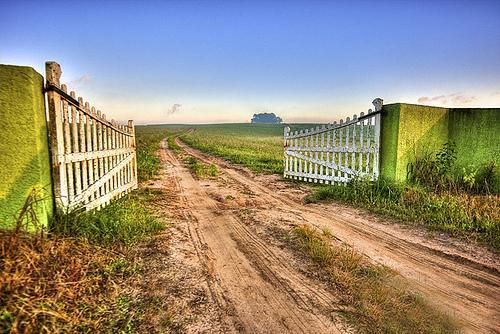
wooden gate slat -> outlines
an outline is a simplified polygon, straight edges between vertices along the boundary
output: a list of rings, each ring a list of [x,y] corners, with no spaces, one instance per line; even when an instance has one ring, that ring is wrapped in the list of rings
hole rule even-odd
[[[89,209],[102,207],[114,198],[122,197],[126,193],[133,189],[137,188],[137,165],[135,147],[135,133],[132,120],[126,125],[120,125],[115,122],[108,122],[104,114],[92,107],[80,97],[76,100],[76,94],[72,91],[68,96],[66,85],[60,85],[61,66],[54,62],[46,62],[48,112],[49,116],[49,134],[55,194],[58,204],[68,208],[73,208],[82,206]]]
[[[292,131],[288,126],[284,129],[284,177],[291,177],[296,179],[322,183],[337,182],[347,182],[356,177],[369,177],[373,180],[378,179],[379,169],[380,134],[382,99],[375,99],[373,103],[376,109],[374,113],[370,108],[368,114],[360,113],[359,119],[356,115],[331,124],[318,126],[310,129]]]

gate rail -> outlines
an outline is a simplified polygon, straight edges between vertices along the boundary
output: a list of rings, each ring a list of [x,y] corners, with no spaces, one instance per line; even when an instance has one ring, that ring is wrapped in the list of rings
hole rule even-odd
[[[367,114],[361,113],[359,119],[355,114],[352,119],[348,118],[337,123],[324,125],[309,129],[291,131],[290,127],[284,127],[284,177],[313,182],[327,183],[342,182],[348,182],[356,177],[362,177],[374,180],[378,178],[379,172],[380,126],[383,100],[378,98],[373,101],[376,110],[369,110]]]
[[[66,85],[60,84],[61,68],[56,62],[46,62],[47,95],[49,120],[49,135],[55,196],[63,207],[72,208],[81,206],[88,210],[93,208],[106,206],[113,197],[120,197],[137,187],[137,170],[135,136],[133,121],[129,120],[127,125],[119,125],[114,120],[110,121],[106,120],[106,116],[79,97],[72,91],[68,94]]]

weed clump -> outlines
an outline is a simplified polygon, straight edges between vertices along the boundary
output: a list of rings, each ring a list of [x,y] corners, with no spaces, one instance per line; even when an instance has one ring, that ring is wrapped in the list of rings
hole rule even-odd
[[[343,314],[348,321],[355,325],[360,332],[365,333],[450,333],[456,331],[456,324],[447,316],[433,308],[419,295],[411,291],[394,271],[384,266],[370,264],[367,259],[346,245],[338,246],[333,245],[329,233],[322,233],[305,224],[295,228],[292,232],[292,238],[299,249],[309,256],[313,262],[320,266],[326,273],[330,282],[336,289],[344,306]]]
[[[194,157],[190,156],[185,159],[185,161],[190,170],[199,178],[217,177],[219,174],[219,170],[215,164],[207,164],[198,159]]]
[[[407,166],[407,178],[410,183],[421,185],[432,191],[437,192],[457,193],[466,192],[470,194],[498,194],[500,187],[498,177],[499,169],[494,160],[480,166],[459,169],[455,166],[456,156],[456,151],[454,143],[446,143],[435,155],[429,154],[425,154],[417,158]]]

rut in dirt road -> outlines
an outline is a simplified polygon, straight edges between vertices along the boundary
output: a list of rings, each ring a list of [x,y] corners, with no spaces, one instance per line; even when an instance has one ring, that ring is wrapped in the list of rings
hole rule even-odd
[[[195,232],[210,249],[214,248],[214,265],[221,284],[239,284],[234,281],[224,281],[225,274],[238,271],[236,280],[244,280],[246,275],[253,275],[252,280],[260,275],[266,278],[264,288],[276,289],[285,281],[288,286],[279,289],[288,296],[287,300],[273,298],[272,307],[283,307],[290,310],[292,318],[307,305],[334,304],[335,298],[325,290],[298,283],[303,279],[294,268],[285,266],[286,260],[275,254],[269,254],[262,239],[264,234],[255,235],[238,220],[250,217],[254,224],[253,228],[258,230],[257,226],[279,222],[294,225],[306,222],[321,227],[328,227],[335,237],[349,244],[375,261],[389,266],[397,270],[432,303],[459,319],[463,324],[463,330],[468,333],[498,333],[500,329],[500,319],[498,297],[500,293],[500,277],[496,254],[481,249],[476,252],[494,260],[486,263],[460,249],[430,240],[425,240],[412,231],[397,225],[383,224],[360,216],[358,211],[331,205],[303,205],[299,199],[295,200],[293,190],[278,181],[269,182],[266,178],[264,183],[247,170],[235,167],[226,162],[207,155],[189,147],[176,138],[177,143],[188,154],[218,166],[226,180],[223,186],[211,183],[203,187],[186,172],[180,176],[183,190],[190,199],[194,215],[199,224]],[[316,317],[301,318],[282,324],[284,328],[298,328],[317,333],[308,323],[313,320],[320,327],[329,322],[312,311]],[[233,211],[217,211],[218,205],[214,199],[220,198],[222,203],[228,194],[241,202]],[[226,269],[235,261],[242,261],[237,270]],[[232,291],[245,292],[239,290],[248,282],[240,281],[240,287],[234,286]],[[308,300],[311,290],[317,290],[313,300]],[[248,318],[258,319],[260,313],[248,314]],[[240,207],[246,207],[251,213],[243,213]],[[231,250],[234,246],[239,250],[235,255]],[[249,312],[258,311],[249,307],[245,311]],[[204,224],[207,220],[218,224]],[[252,262],[252,257],[257,257],[258,261]],[[293,307],[288,306],[287,301],[293,303]],[[298,319],[309,320],[300,323]],[[235,304],[235,309],[242,305]],[[211,197],[207,196],[207,188]]]
[[[296,270],[285,252],[270,245],[244,223],[230,210],[225,210],[206,190],[216,191],[220,186],[195,180],[189,171],[171,154],[164,149],[161,155],[163,163],[172,164],[169,170],[170,176],[176,179],[177,187],[183,202],[185,218],[189,221],[189,233],[199,259],[208,270],[211,297],[217,302],[225,314],[228,332],[263,333],[337,333],[346,332],[346,328],[332,310],[336,304],[336,298],[324,287],[318,286],[302,273]]]

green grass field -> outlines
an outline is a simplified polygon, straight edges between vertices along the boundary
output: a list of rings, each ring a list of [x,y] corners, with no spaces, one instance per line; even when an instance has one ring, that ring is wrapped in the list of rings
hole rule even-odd
[[[173,144],[173,138],[176,134],[187,144],[202,151],[225,159],[234,163],[246,166],[255,172],[272,173],[282,173],[283,169],[283,125],[253,124],[221,124],[199,125],[163,125],[137,126],[137,132],[145,141],[156,140],[162,136],[168,138],[169,146]],[[144,152],[147,157],[154,160],[148,152]],[[143,171],[152,171],[155,167],[147,168]],[[149,163],[148,159],[143,159],[144,165]],[[151,162],[152,166],[156,166],[155,162]],[[141,164],[141,158],[138,163]],[[194,131],[186,131],[190,129]]]
[[[173,134],[185,132],[179,136],[185,143],[204,152],[223,158],[231,162],[245,166],[256,172],[281,174],[283,171],[283,131],[284,125],[262,124],[240,123],[236,124],[183,125],[165,125],[143,126],[138,127],[138,131],[143,134],[148,134],[154,137],[153,133]],[[316,124],[293,124],[292,129],[299,129],[312,128]],[[193,131],[186,132],[187,129],[193,129]]]
[[[182,135],[181,139],[189,145],[200,150],[223,158],[234,163],[243,165],[248,167],[255,172],[274,173],[281,173],[283,169],[283,125],[253,124],[224,124],[222,125],[196,126],[193,132]]]

